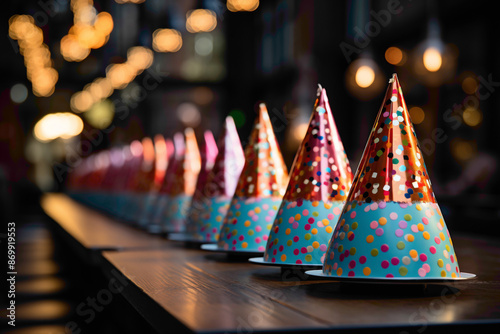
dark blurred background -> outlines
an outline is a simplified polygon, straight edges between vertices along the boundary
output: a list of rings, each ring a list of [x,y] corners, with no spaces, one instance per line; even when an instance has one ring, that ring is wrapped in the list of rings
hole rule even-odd
[[[218,135],[224,116],[234,116],[243,144],[248,136],[257,102],[266,101],[286,160],[290,166],[305,129],[313,105],[318,82],[327,89],[336,121],[352,166],[356,167],[380,104],[387,80],[394,71],[399,76],[437,197],[447,216],[457,210],[471,219],[492,222],[499,217],[497,128],[499,123],[500,85],[498,29],[491,3],[484,1],[322,1],[275,0],[255,1],[190,0],[102,1],[36,0],[7,2],[3,6],[4,45],[1,57],[0,168],[3,219],[13,219],[30,205],[37,203],[37,192],[64,190],[64,179],[81,158],[104,149],[160,133],[168,137],[187,126],[193,126],[199,135],[208,128]],[[45,115],[64,112],[76,115],[84,124],[83,133],[77,124],[76,133],[58,134],[62,126],[56,123],[50,133],[37,136],[35,126]],[[137,64],[135,73],[129,69]]]

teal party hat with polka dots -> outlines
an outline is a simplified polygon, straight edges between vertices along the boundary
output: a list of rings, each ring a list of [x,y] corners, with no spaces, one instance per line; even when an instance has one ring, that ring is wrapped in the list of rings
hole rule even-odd
[[[319,266],[323,264],[325,251],[343,207],[352,182],[352,171],[336,126],[325,89],[319,85],[317,98],[310,119],[309,126],[303,141],[298,150],[291,172],[290,180],[282,203],[270,232],[263,261],[267,263],[279,265]]]
[[[440,209],[435,199],[429,177],[397,76],[394,74],[390,80],[385,97],[372,129],[345,205],[327,249],[323,269],[323,275],[338,277],[376,279],[460,279],[461,275],[452,241]]]
[[[220,230],[217,247],[222,250],[234,252],[251,252],[260,253],[264,252],[265,244],[274,219],[283,197],[288,179],[288,173],[277,142],[265,103],[261,103],[258,107],[258,113],[248,143],[245,148],[245,163],[238,181],[234,194]]]

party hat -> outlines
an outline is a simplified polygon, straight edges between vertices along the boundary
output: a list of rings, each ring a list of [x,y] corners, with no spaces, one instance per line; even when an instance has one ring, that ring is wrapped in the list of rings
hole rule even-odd
[[[124,168],[124,173],[125,185],[122,193],[118,196],[117,215],[120,219],[127,221],[131,221],[131,216],[134,212],[135,205],[135,188],[137,184],[136,179],[137,175],[140,171],[143,160],[143,147],[141,141],[137,140],[133,140],[129,146],[131,157],[125,161]]]
[[[141,165],[134,178],[135,179],[133,189],[134,194],[133,199],[134,197],[133,203],[131,203],[130,214],[131,220],[138,224],[147,201],[150,190],[153,187],[155,175],[155,150],[153,140],[148,137],[144,137],[141,141],[143,149]]]
[[[147,229],[152,233],[159,233],[163,230],[162,221],[163,213],[169,201],[171,188],[176,176],[175,172],[179,163],[181,163],[185,153],[185,142],[184,133],[178,132],[173,135],[173,154],[169,159],[168,165],[164,177],[163,181],[158,191],[155,202],[153,206],[151,217],[148,220]]]
[[[452,278],[461,276],[452,242],[441,212],[434,196],[429,178],[398,80],[395,73],[390,81],[384,100],[371,132],[344,208],[327,250],[323,271],[325,275],[361,278],[419,279],[428,278]]]
[[[165,139],[162,135],[156,135],[154,138],[155,160],[155,170],[154,181],[151,190],[154,192],[158,192],[161,188],[170,162],[174,152],[174,148],[172,140],[168,138]]]
[[[174,232],[184,232],[185,228],[185,221],[187,216],[187,212],[194,194],[196,186],[197,178],[201,168],[201,162],[200,153],[195,134],[193,129],[188,128],[184,131],[185,137],[185,151],[180,160],[176,164],[176,168],[173,172],[173,178],[170,186],[167,190],[169,197],[168,202],[163,213],[162,220],[163,232],[169,233]]]
[[[341,140],[335,123],[325,90],[319,86],[317,98],[305,137],[300,147],[294,162],[288,187],[270,233],[264,256],[264,262],[283,264],[307,264],[322,265],[325,251],[343,207],[352,182],[352,172]]]
[[[217,245],[219,249],[235,251],[264,251],[269,232],[285,191],[288,178],[287,169],[282,157],[265,104],[261,103],[259,107],[259,111],[248,143],[245,150],[245,164],[240,176],[235,193],[221,229]]]
[[[123,153],[123,149],[120,147],[114,147],[108,151],[109,161],[110,163],[103,181],[101,186],[101,190],[105,196],[102,201],[104,210],[110,214],[115,215],[115,206],[116,198],[119,194],[116,188],[117,182],[124,181],[120,178],[123,176],[121,172],[123,168],[125,157]]]
[[[231,199],[234,194],[238,180],[245,162],[244,154],[236,128],[232,117],[227,117],[225,121],[225,126],[217,144],[219,151],[213,168],[207,176],[206,181],[202,187],[197,189],[189,214],[187,227],[188,239],[192,241],[209,242],[216,242],[219,236],[219,229],[228,210]]]
[[[195,191],[193,197],[193,203],[199,200],[200,196],[202,196],[203,190],[205,187],[209,173],[210,173],[214,166],[216,158],[218,154],[218,149],[217,144],[211,131],[208,130],[204,132],[203,141],[200,151],[201,164],[201,168],[197,179]]]
[[[154,138],[155,163],[153,181],[143,207],[139,220],[139,226],[146,228],[150,222],[156,202],[158,198],[159,191],[163,184],[167,169],[173,155],[174,149],[172,140],[166,139],[158,133]]]

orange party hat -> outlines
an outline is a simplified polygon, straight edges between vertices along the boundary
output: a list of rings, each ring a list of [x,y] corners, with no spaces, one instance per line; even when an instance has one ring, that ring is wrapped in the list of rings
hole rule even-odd
[[[265,104],[261,103],[258,109],[258,114],[245,151],[245,163],[238,182],[235,193],[221,229],[218,241],[218,248],[230,250],[252,251],[263,252],[271,227],[286,188],[288,177],[287,169],[282,157]]]
[[[344,208],[327,250],[323,270],[326,275],[362,278],[395,279],[424,279],[457,278],[460,273],[452,242],[441,212],[435,200],[428,175],[397,76],[394,74],[390,81],[385,97],[371,132]]]
[[[173,232],[183,232],[185,228],[185,220],[187,216],[187,212],[193,196],[195,192],[197,179],[201,169],[201,158],[195,134],[193,129],[188,128],[184,131],[185,137],[185,150],[184,154],[178,162],[177,160],[176,168],[169,194],[170,197],[164,211],[162,221],[163,231],[168,233]]]

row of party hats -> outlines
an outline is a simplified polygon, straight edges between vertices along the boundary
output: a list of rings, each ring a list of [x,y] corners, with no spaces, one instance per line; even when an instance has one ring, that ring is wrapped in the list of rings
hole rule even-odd
[[[356,277],[456,277],[460,275],[452,243],[441,213],[435,201],[428,176],[396,75],[390,81],[388,90],[354,179],[336,126],[325,90],[320,88],[306,135],[295,158],[289,180],[265,105],[259,105],[259,112],[243,157],[234,124],[230,118],[226,120],[225,130],[219,139],[218,148],[206,134],[201,159],[192,129],[174,137],[175,153],[165,173],[164,181],[158,191],[149,194],[148,205],[154,208],[152,214],[146,214],[145,222],[167,232],[184,231],[187,217],[187,240],[216,243],[215,250],[264,252],[263,262],[285,265],[323,265],[324,275]]]
[[[320,89],[307,132],[292,168],[290,182],[269,236],[262,262],[286,265],[323,264],[322,276],[391,279],[457,278],[461,276],[451,238],[433,193],[430,181],[403,96],[397,75],[390,79],[386,95],[371,132],[356,174],[353,180],[346,156],[335,125],[325,90]]]
[[[326,91],[320,87],[307,132],[295,159],[286,191],[280,202],[279,179],[268,180],[274,165],[282,165],[280,156],[266,153],[268,143],[274,143],[272,130],[265,135],[267,114],[261,110],[246,152],[247,162],[239,181],[238,188],[222,225],[217,247],[204,247],[213,250],[265,252],[261,263],[284,265],[323,265],[323,275],[338,277],[381,278],[455,278],[461,276],[449,232],[433,194],[429,178],[397,77],[393,75],[386,96],[376,120],[354,179],[333,118]],[[269,157],[263,164],[259,157]],[[269,190],[269,185],[274,186],[275,193]],[[260,187],[267,192],[258,194]],[[258,180],[259,176],[264,176],[264,182]],[[266,198],[265,193],[276,195]]]

